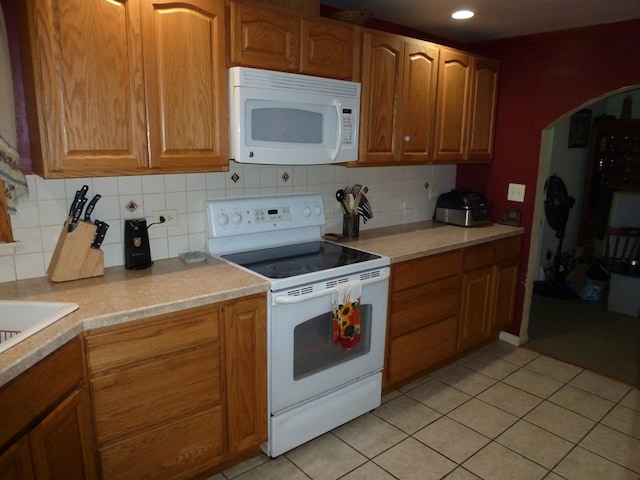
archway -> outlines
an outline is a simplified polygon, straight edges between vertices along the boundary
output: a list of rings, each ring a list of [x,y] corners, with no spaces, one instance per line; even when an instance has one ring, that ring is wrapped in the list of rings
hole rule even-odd
[[[519,336],[521,345],[529,340],[529,326],[534,282],[539,276],[539,270],[541,255],[541,248],[542,234],[546,220],[544,214],[544,187],[546,179],[553,173],[552,168],[554,138],[558,126],[567,122],[574,113],[583,109],[591,109],[594,105],[613,97],[620,97],[631,92],[640,100],[640,85],[633,85],[609,92],[592,99],[576,107],[562,115],[545,128],[541,135],[539,162],[530,247],[528,261],[527,278],[523,308],[522,321]],[[636,112],[633,118],[640,118],[640,101],[636,101]],[[572,193],[575,197],[578,193],[577,203],[581,204],[582,200],[582,191]],[[578,211],[573,215],[579,215]]]

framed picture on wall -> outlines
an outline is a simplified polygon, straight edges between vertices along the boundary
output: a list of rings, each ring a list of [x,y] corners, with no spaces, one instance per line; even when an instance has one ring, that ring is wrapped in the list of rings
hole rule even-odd
[[[583,109],[573,114],[570,119],[569,135],[568,144],[568,148],[583,148],[588,146],[589,134],[592,110],[588,109]]]

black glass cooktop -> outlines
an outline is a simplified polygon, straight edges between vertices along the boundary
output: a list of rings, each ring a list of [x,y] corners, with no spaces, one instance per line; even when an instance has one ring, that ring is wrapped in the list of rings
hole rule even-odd
[[[251,270],[268,278],[286,278],[304,274],[367,261],[380,258],[380,256],[341,245],[320,241],[302,243],[237,253],[222,256],[222,258]]]

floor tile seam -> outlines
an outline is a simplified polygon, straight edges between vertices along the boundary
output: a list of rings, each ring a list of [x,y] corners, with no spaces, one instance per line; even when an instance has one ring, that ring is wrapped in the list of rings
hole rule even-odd
[[[393,478],[397,480],[401,480],[400,479],[387,470],[382,466],[377,463],[372,459],[367,459],[367,461],[351,470],[347,472],[346,472],[336,479],[337,480],[343,479],[344,478],[359,469],[366,465],[368,463],[375,465]]]
[[[573,366],[580,369],[580,371],[574,375],[567,379],[561,378],[556,378],[548,374],[544,373],[524,367],[522,367],[530,372],[535,373],[544,377],[564,384],[565,385],[569,384],[572,381],[579,375],[583,372],[587,370],[585,368],[572,365],[566,362],[561,362]],[[541,357],[546,357],[557,361],[561,361],[545,355],[541,355]]]
[[[370,413],[374,415],[381,420],[400,431],[410,436],[416,433],[426,427],[432,424],[444,416],[442,413],[407,395],[403,394],[405,396],[410,400],[418,403],[421,405],[431,409],[439,415],[436,419],[429,422],[415,432],[411,433],[407,432],[383,417],[382,417],[376,413],[376,409],[372,410]]]
[[[539,426],[527,421],[523,419],[521,420],[540,429],[558,438],[571,444],[571,446],[565,454],[550,468],[541,464],[525,455],[514,450],[509,446],[502,443],[498,440],[502,434],[498,435],[493,441],[504,447],[533,462],[541,466],[551,472],[579,445]],[[503,432],[504,434],[508,429]]]
[[[333,430],[329,432],[341,442],[357,452],[357,453],[361,455],[368,461],[370,461],[382,454],[395,447],[407,439],[411,437],[411,435],[395,427],[397,429],[403,433],[405,437],[384,449],[371,457],[365,453],[361,451],[355,446],[346,441],[335,434]]]
[[[295,450],[295,448],[288,451],[289,452],[285,452],[280,456],[283,456],[294,468],[300,472],[307,478],[310,480],[314,480],[312,476],[308,473],[304,471],[304,469],[294,462],[288,455],[291,452]],[[280,457],[276,457],[269,460],[275,460]]]
[[[553,395],[548,398],[542,401],[547,401],[552,404],[569,411],[589,420],[597,423],[601,423],[604,418],[615,408],[616,404],[610,407],[605,414],[600,417],[600,419],[594,419],[589,417],[584,414],[574,410],[565,405],[559,403],[550,399]],[[602,398],[601,396],[597,398]]]
[[[590,433],[599,425],[605,428],[607,428],[617,433],[626,437],[632,442],[636,442],[640,443],[640,439],[634,436],[618,430],[605,424],[597,423],[577,444],[578,445],[590,451],[593,453],[597,453],[586,447],[582,443],[586,438],[586,436]],[[640,474],[640,467],[638,472]]]
[[[634,413],[638,415],[638,421],[640,424],[640,412],[637,411],[624,406],[625,405],[615,405],[606,415],[602,417],[603,418],[597,422],[602,425],[610,428],[616,431],[621,433],[626,434],[640,441],[640,432],[639,436],[631,435],[624,431],[620,430],[617,428],[604,422],[606,418],[615,408],[619,406]]]
[[[626,466],[621,464],[615,460],[607,457],[601,453],[592,450],[580,444],[576,444],[574,448],[580,448],[586,451],[619,467],[630,472],[635,474],[640,475],[640,470],[634,470]]]
[[[623,382],[617,380],[613,380],[623,384],[629,387],[626,393],[618,400],[613,400],[598,394],[598,393],[588,390],[577,385],[571,384],[569,381],[565,384],[582,391],[586,392],[603,399],[613,402],[617,404],[623,400],[633,388],[630,385]],[[600,375],[596,372],[589,370],[585,369],[585,370],[595,374]],[[609,377],[604,377],[607,378]]]
[[[544,476],[546,477],[552,470],[542,465],[514,450],[496,441],[497,437],[492,440],[466,459],[460,466],[464,468],[473,474],[479,476],[471,470],[466,467],[465,468],[465,464],[470,461],[470,460],[492,444],[496,444],[501,447],[505,448],[523,459],[532,463],[544,469],[546,472]]]

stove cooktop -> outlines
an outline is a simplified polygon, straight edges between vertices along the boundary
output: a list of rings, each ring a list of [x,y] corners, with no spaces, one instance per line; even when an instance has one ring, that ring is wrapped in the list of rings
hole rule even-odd
[[[222,255],[222,258],[271,279],[281,279],[360,263],[382,258],[378,255],[337,244],[323,241],[313,241],[302,243]]]

